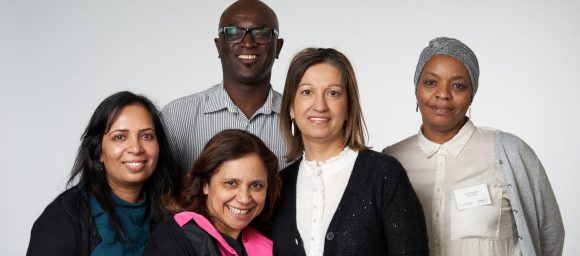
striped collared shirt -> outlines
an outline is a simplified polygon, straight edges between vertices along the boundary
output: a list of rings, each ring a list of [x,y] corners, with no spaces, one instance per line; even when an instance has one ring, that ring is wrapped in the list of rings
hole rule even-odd
[[[178,160],[183,169],[182,172],[188,173],[207,142],[216,134],[225,129],[238,129],[245,130],[260,137],[279,159],[280,169],[288,165],[284,160],[286,149],[279,129],[279,116],[281,101],[281,94],[270,88],[268,96],[263,106],[257,110],[249,120],[245,115],[231,99],[225,90],[222,82],[204,91],[177,99],[166,105],[162,110],[162,115],[167,135]]]

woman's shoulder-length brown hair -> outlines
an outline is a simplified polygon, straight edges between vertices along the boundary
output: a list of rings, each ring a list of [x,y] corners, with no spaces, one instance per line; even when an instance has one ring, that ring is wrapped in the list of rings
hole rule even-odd
[[[304,149],[301,132],[290,117],[290,109],[294,101],[299,84],[307,69],[312,66],[317,64],[326,63],[334,66],[342,74],[342,78],[347,92],[348,106],[347,120],[344,126],[345,131],[343,140],[344,144],[354,150],[364,150],[369,148],[365,144],[365,134],[367,131],[360,103],[359,96],[358,87],[354,70],[350,62],[346,56],[337,50],[330,48],[307,48],[298,52],[291,61],[286,78],[281,108],[280,128],[288,150],[286,157],[286,161],[293,161],[300,157]]]
[[[252,223],[255,228],[262,231],[269,225],[280,197],[281,183],[278,168],[278,161],[275,155],[265,144],[260,138],[246,131],[234,129],[227,129],[217,134],[209,140],[199,156],[190,172],[185,176],[183,192],[176,199],[169,209],[173,214],[185,211],[192,211],[200,214],[210,220],[212,219],[206,204],[207,196],[203,194],[203,186],[210,181],[211,177],[216,173],[218,168],[225,162],[243,157],[249,154],[255,154],[259,156],[267,170],[268,181],[266,199],[263,211],[254,219]]]

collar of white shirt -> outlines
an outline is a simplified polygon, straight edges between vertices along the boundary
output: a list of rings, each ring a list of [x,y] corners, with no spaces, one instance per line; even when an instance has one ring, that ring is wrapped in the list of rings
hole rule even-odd
[[[354,151],[347,146],[339,154],[328,159],[324,161],[318,161],[314,160],[310,161],[306,160],[306,158],[303,153],[303,161],[305,169],[309,171],[305,172],[308,176],[317,175],[321,175],[314,172],[324,169],[326,171],[325,175],[330,175],[341,170],[351,162],[355,162],[354,161],[358,155],[356,151]]]
[[[441,149],[444,149],[452,154],[456,158],[461,152],[474,133],[475,127],[471,120],[468,120],[456,135],[452,139],[448,141],[443,144],[439,144],[431,141],[424,136],[421,130],[419,130],[417,143],[419,147],[423,153],[426,158],[430,158]]]

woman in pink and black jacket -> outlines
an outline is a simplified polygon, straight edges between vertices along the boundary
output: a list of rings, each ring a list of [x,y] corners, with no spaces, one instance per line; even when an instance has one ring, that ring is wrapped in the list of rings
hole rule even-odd
[[[176,213],[173,217],[162,222],[152,234],[145,249],[145,255],[273,255],[273,243],[256,229],[264,232],[273,213],[280,194],[280,182],[278,174],[278,162],[276,157],[258,137],[243,130],[226,130],[219,133],[208,142],[202,153],[185,179],[184,192],[170,206],[172,212]]]

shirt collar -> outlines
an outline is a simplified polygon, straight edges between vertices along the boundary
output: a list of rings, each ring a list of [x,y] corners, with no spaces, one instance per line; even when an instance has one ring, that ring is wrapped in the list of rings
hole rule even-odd
[[[468,120],[463,126],[460,130],[452,139],[448,141],[443,144],[439,144],[431,141],[424,136],[421,130],[419,130],[417,143],[419,147],[423,153],[426,158],[429,158],[439,151],[440,149],[444,149],[449,152],[455,157],[459,155],[475,131],[475,127],[471,120]]]
[[[302,157],[303,161],[302,161],[301,165],[303,165],[306,172],[309,176],[316,175],[318,170],[322,170],[323,169],[327,170],[325,174],[330,174],[336,172],[342,168],[340,167],[346,166],[349,161],[355,161],[357,156],[358,156],[358,152],[351,149],[350,147],[346,146],[339,154],[328,159],[323,161],[310,160],[306,160],[304,153]]]
[[[241,112],[237,105],[231,99],[224,87],[223,82],[208,91],[207,100],[208,104],[205,104],[203,108],[203,113],[209,113],[218,111],[226,108],[229,112],[235,113],[239,113]],[[258,109],[255,114],[269,114],[272,112],[279,113],[281,104],[281,95],[273,90],[270,85],[268,96],[263,106]]]

